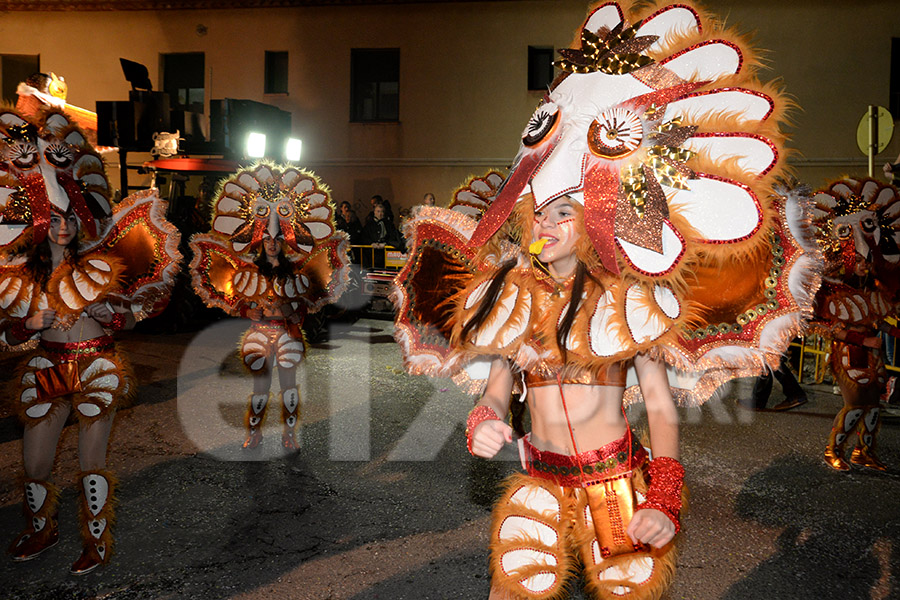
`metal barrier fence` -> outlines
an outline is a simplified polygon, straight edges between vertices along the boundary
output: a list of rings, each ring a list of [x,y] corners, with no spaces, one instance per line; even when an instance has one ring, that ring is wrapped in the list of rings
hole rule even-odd
[[[795,339],[790,345],[799,355],[797,373],[799,382],[820,384],[825,380],[828,368],[828,361],[831,349],[831,339],[816,334]],[[885,366],[889,376],[895,376],[900,375],[900,364],[898,364],[897,339],[882,332],[884,358]],[[896,327],[897,320],[890,318],[886,320]]]

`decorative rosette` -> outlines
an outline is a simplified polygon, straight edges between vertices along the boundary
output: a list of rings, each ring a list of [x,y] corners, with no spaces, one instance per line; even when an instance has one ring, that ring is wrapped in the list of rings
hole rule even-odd
[[[680,400],[691,405],[707,400],[719,384],[730,378],[757,374],[778,357],[812,311],[812,295],[818,286],[819,254],[813,241],[804,190],[777,186],[784,175],[784,137],[778,126],[789,104],[778,90],[757,80],[758,61],[740,37],[686,2],[640,11],[609,1],[591,11],[571,48],[564,50],[557,65],[564,71],[528,121],[513,168],[469,238],[469,246],[499,265],[495,252],[501,239],[521,243],[521,263],[510,274],[509,289],[500,294],[497,315],[460,350],[469,354],[506,356],[525,370],[546,359],[548,348],[532,347],[530,336],[552,341],[564,307],[540,300],[541,275],[528,275],[527,247],[531,241],[531,213],[565,194],[581,204],[589,248],[579,255],[600,285],[589,284],[566,345],[568,360],[586,369],[647,352],[663,356],[687,387]],[[483,276],[479,274],[459,297],[457,321],[466,318],[466,306],[475,306]]]
[[[82,131],[67,114],[54,109],[27,117],[11,109],[0,109],[0,250],[10,251],[43,241],[49,228],[51,211],[64,214],[71,208],[80,221],[83,239],[95,239],[103,228],[103,221],[112,215],[110,188],[101,157],[91,145]]]
[[[194,288],[207,305],[221,308],[235,315],[242,306],[279,306],[287,302],[302,312],[313,312],[334,301],[343,293],[349,279],[348,237],[337,229],[334,220],[334,208],[328,188],[311,172],[291,167],[261,163],[237,173],[224,181],[215,201],[211,233],[194,236],[190,243],[194,256],[190,266]],[[283,238],[285,256],[293,265],[293,276],[285,281],[274,281],[262,275],[255,263],[262,251],[261,242],[265,233],[274,238]]]
[[[870,178],[845,178],[834,182],[816,193],[814,213],[817,237],[826,258],[826,278],[817,298],[817,316],[826,335],[838,323],[876,327],[885,317],[897,314],[900,302],[900,192],[894,187]]]

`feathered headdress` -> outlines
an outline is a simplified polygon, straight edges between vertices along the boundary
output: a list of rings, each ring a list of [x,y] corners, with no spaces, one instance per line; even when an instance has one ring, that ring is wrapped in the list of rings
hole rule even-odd
[[[110,217],[112,213],[110,188],[101,157],[90,144],[81,129],[63,112],[53,109],[36,116],[25,116],[9,108],[0,110],[0,249],[11,249],[29,243],[38,244],[46,238],[52,211],[63,214],[71,210],[78,218],[87,238],[95,238],[102,229],[102,221]]]

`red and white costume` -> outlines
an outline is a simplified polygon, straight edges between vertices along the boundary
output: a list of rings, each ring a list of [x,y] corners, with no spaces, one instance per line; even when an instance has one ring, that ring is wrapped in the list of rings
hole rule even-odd
[[[776,186],[784,171],[783,135],[779,128],[787,102],[778,91],[757,81],[754,55],[736,34],[687,2],[641,10],[623,2],[596,3],[557,66],[566,71],[555,80],[523,132],[519,154],[501,187],[492,173],[458,189],[452,210],[421,207],[406,228],[410,258],[396,280],[396,335],[410,373],[453,378],[473,394],[481,391],[492,359],[503,358],[528,387],[541,380],[625,387],[625,403],[642,399],[633,381],[607,381],[610,369],[620,369],[639,353],[667,362],[673,395],[683,405],[697,405],[709,399],[723,382],[777,365],[781,354],[812,312],[812,297],[819,283],[820,260],[801,191]],[[586,481],[548,484],[545,471],[529,468],[530,477],[514,476],[496,507],[492,543],[492,583],[515,598],[560,599],[574,554],[580,554],[593,594],[599,598],[656,599],[664,592],[674,567],[672,547],[605,558],[594,552],[597,542],[584,514]],[[573,251],[589,273],[568,334],[558,348],[556,334],[571,304],[571,281],[557,283],[535,266],[528,253],[536,213],[563,195],[583,206],[584,234]],[[666,485],[672,470],[645,473],[639,452],[632,462],[636,492]],[[675,521],[680,504],[680,481],[665,492]],[[477,328],[467,332],[464,326],[479,319],[484,297],[496,298]]]

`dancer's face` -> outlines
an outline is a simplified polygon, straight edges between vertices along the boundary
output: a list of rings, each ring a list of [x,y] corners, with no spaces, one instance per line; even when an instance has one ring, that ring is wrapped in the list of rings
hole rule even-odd
[[[278,257],[282,249],[282,244],[280,239],[275,239],[268,235],[264,235],[262,239],[265,253],[267,257],[272,258]]]
[[[51,215],[50,224],[47,236],[50,243],[65,247],[78,235],[78,221],[76,216],[71,213],[65,216],[54,213]]]
[[[575,250],[576,244],[581,235],[578,223],[579,214],[575,206],[575,201],[567,196],[563,196],[546,205],[539,210],[535,212],[533,239],[537,241],[543,238],[547,240],[538,257],[548,268],[555,277],[566,277],[573,273],[577,262]]]

